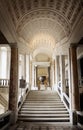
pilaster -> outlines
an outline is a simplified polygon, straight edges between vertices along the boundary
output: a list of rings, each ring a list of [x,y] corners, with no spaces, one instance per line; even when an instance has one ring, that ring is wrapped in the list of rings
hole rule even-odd
[[[62,55],[60,57],[60,70],[61,82],[61,92],[63,98],[63,94],[65,91],[65,57],[66,56]]]

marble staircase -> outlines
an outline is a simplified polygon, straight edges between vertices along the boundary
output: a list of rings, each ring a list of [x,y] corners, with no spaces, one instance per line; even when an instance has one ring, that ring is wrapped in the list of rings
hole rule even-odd
[[[56,93],[58,92],[52,91],[39,91],[35,90],[37,91],[33,90],[35,91],[30,91],[20,110],[18,114],[18,121],[33,122],[68,122],[66,123],[70,122],[69,112],[68,112],[60,98],[58,94]]]

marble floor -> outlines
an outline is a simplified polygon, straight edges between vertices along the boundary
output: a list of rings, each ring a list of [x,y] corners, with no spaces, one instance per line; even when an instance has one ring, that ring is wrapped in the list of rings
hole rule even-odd
[[[27,123],[20,122],[18,125],[18,123],[15,125],[10,127],[9,130],[82,130],[82,129],[76,126],[73,126],[65,124],[59,124],[61,125],[57,124],[51,124],[47,123],[49,124],[45,124],[39,123],[41,124],[37,123],[39,124],[35,123],[31,123],[25,122]]]

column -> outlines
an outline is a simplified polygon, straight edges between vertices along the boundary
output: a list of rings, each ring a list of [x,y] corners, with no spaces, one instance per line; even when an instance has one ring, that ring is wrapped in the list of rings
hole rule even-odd
[[[72,105],[71,108],[72,106],[73,118],[73,124],[76,124],[77,120],[76,113],[77,109],[78,111],[80,107],[79,100],[79,93],[78,80],[77,64],[77,59],[76,46],[72,44],[70,47],[70,51],[71,61],[71,79],[72,87],[71,94],[72,98],[71,96],[72,100],[71,98],[72,102],[71,100],[72,104]]]
[[[49,87],[51,87],[50,84],[50,65],[48,68],[48,75]]]
[[[24,78],[26,81],[26,53],[24,56]]]
[[[29,85],[30,83],[30,59],[29,55],[26,55],[26,81]]]
[[[34,69],[34,79],[35,77],[34,81],[35,87],[37,86],[36,82],[37,84],[37,66],[35,66]]]
[[[55,74],[54,69],[54,64],[55,60],[53,60],[51,66],[51,72],[52,76],[51,74],[52,85],[52,89],[54,89],[54,88],[55,79],[54,81],[55,77],[54,72]]]
[[[66,56],[62,55],[60,57],[60,70],[61,82],[61,96],[63,99],[63,94],[65,91],[65,57]]]
[[[35,72],[34,68],[34,64],[32,62],[32,89],[36,89],[34,87],[34,79],[35,77],[34,72]]]
[[[7,64],[7,76],[6,76],[8,80],[10,76],[10,48],[8,46],[7,51],[7,62],[6,60]]]
[[[38,65],[36,68],[36,85],[38,88]]]
[[[13,111],[12,112],[12,123],[15,123],[17,119],[18,111],[18,49],[17,44],[12,44],[10,45],[11,47],[11,58],[10,73],[10,78],[9,93],[9,110]]]
[[[1,45],[0,47],[0,79],[1,77],[1,71],[2,73],[1,68],[1,61],[2,63],[1,58]]]
[[[55,58],[56,62],[56,69],[55,73],[56,83],[56,88],[57,90],[59,79],[59,70],[60,72],[59,68],[60,70],[59,65],[59,56],[56,56],[56,60]]]
[[[32,86],[32,61],[30,59],[30,90]]]

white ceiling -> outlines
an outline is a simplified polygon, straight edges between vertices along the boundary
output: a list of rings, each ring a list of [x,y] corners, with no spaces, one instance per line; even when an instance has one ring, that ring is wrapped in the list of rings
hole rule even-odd
[[[29,52],[33,54],[33,58],[35,55],[38,62],[41,56],[42,60],[45,60],[46,57],[40,55],[44,53],[46,55],[47,53],[47,59],[49,54],[51,58],[55,49],[57,51],[55,52],[67,50],[64,48],[67,47],[70,39],[74,33],[75,28],[78,27],[79,23],[79,22],[83,20],[83,10],[81,0],[0,0],[0,29],[8,40],[10,42],[17,42],[19,47],[21,50],[22,51],[29,53]],[[56,48],[61,48],[59,49]]]

